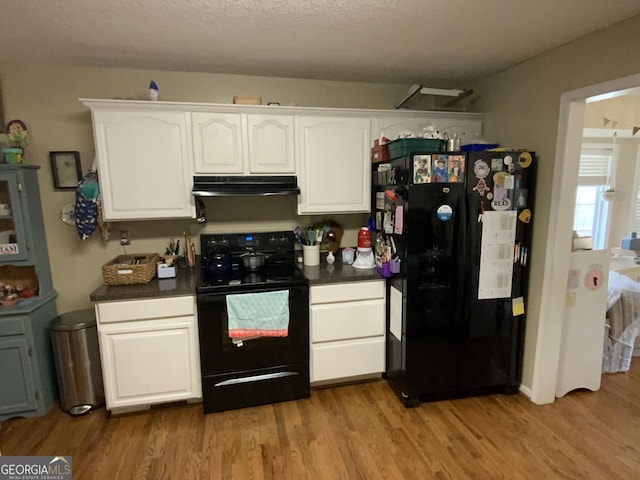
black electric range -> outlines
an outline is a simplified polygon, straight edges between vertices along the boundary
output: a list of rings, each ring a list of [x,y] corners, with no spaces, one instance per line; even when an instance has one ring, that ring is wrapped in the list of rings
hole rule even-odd
[[[309,380],[309,283],[296,263],[294,232],[269,232],[245,234],[201,235],[202,269],[196,290],[204,412],[207,413],[308,397],[310,393]],[[231,296],[253,293],[286,292],[288,297],[288,330],[286,336],[257,336],[239,340],[230,337],[227,298]],[[250,270],[244,267],[242,257],[248,253],[264,255],[264,266]]]

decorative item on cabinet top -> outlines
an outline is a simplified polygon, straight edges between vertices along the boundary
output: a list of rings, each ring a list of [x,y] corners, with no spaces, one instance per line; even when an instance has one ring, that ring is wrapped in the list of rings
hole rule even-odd
[[[22,120],[15,119],[8,122],[6,129],[7,136],[9,141],[9,148],[2,148],[2,151],[5,163],[10,164],[19,164],[23,163],[24,149],[27,143],[27,129],[26,125]]]

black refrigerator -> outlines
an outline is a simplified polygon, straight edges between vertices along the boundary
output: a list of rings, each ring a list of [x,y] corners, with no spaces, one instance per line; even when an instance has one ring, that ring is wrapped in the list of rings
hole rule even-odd
[[[388,278],[387,355],[386,379],[405,406],[414,406],[424,401],[497,393],[516,393],[520,387],[526,310],[526,297],[531,249],[532,210],[535,174],[535,152],[519,151],[454,152],[450,153],[412,152],[383,164],[376,164],[373,173],[372,201],[375,209],[376,253],[379,269]],[[387,261],[395,268],[383,268]]]

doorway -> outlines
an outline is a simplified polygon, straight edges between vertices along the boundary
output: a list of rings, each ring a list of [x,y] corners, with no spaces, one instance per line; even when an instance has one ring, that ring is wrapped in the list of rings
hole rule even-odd
[[[553,403],[555,399],[555,392],[562,331],[567,276],[569,271],[569,258],[567,254],[571,245],[574,208],[586,102],[629,94],[640,85],[640,75],[634,75],[564,93],[561,97],[551,200],[553,207],[550,214],[542,287],[540,319],[530,396],[533,402],[539,404]]]

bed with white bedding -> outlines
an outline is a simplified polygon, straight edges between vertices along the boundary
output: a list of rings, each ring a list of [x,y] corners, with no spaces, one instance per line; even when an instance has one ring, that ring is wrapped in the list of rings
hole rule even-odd
[[[640,275],[640,266],[621,265],[617,269],[614,261],[612,262],[608,280],[607,311],[606,317],[602,373],[625,372],[629,370],[636,340],[640,332]]]

